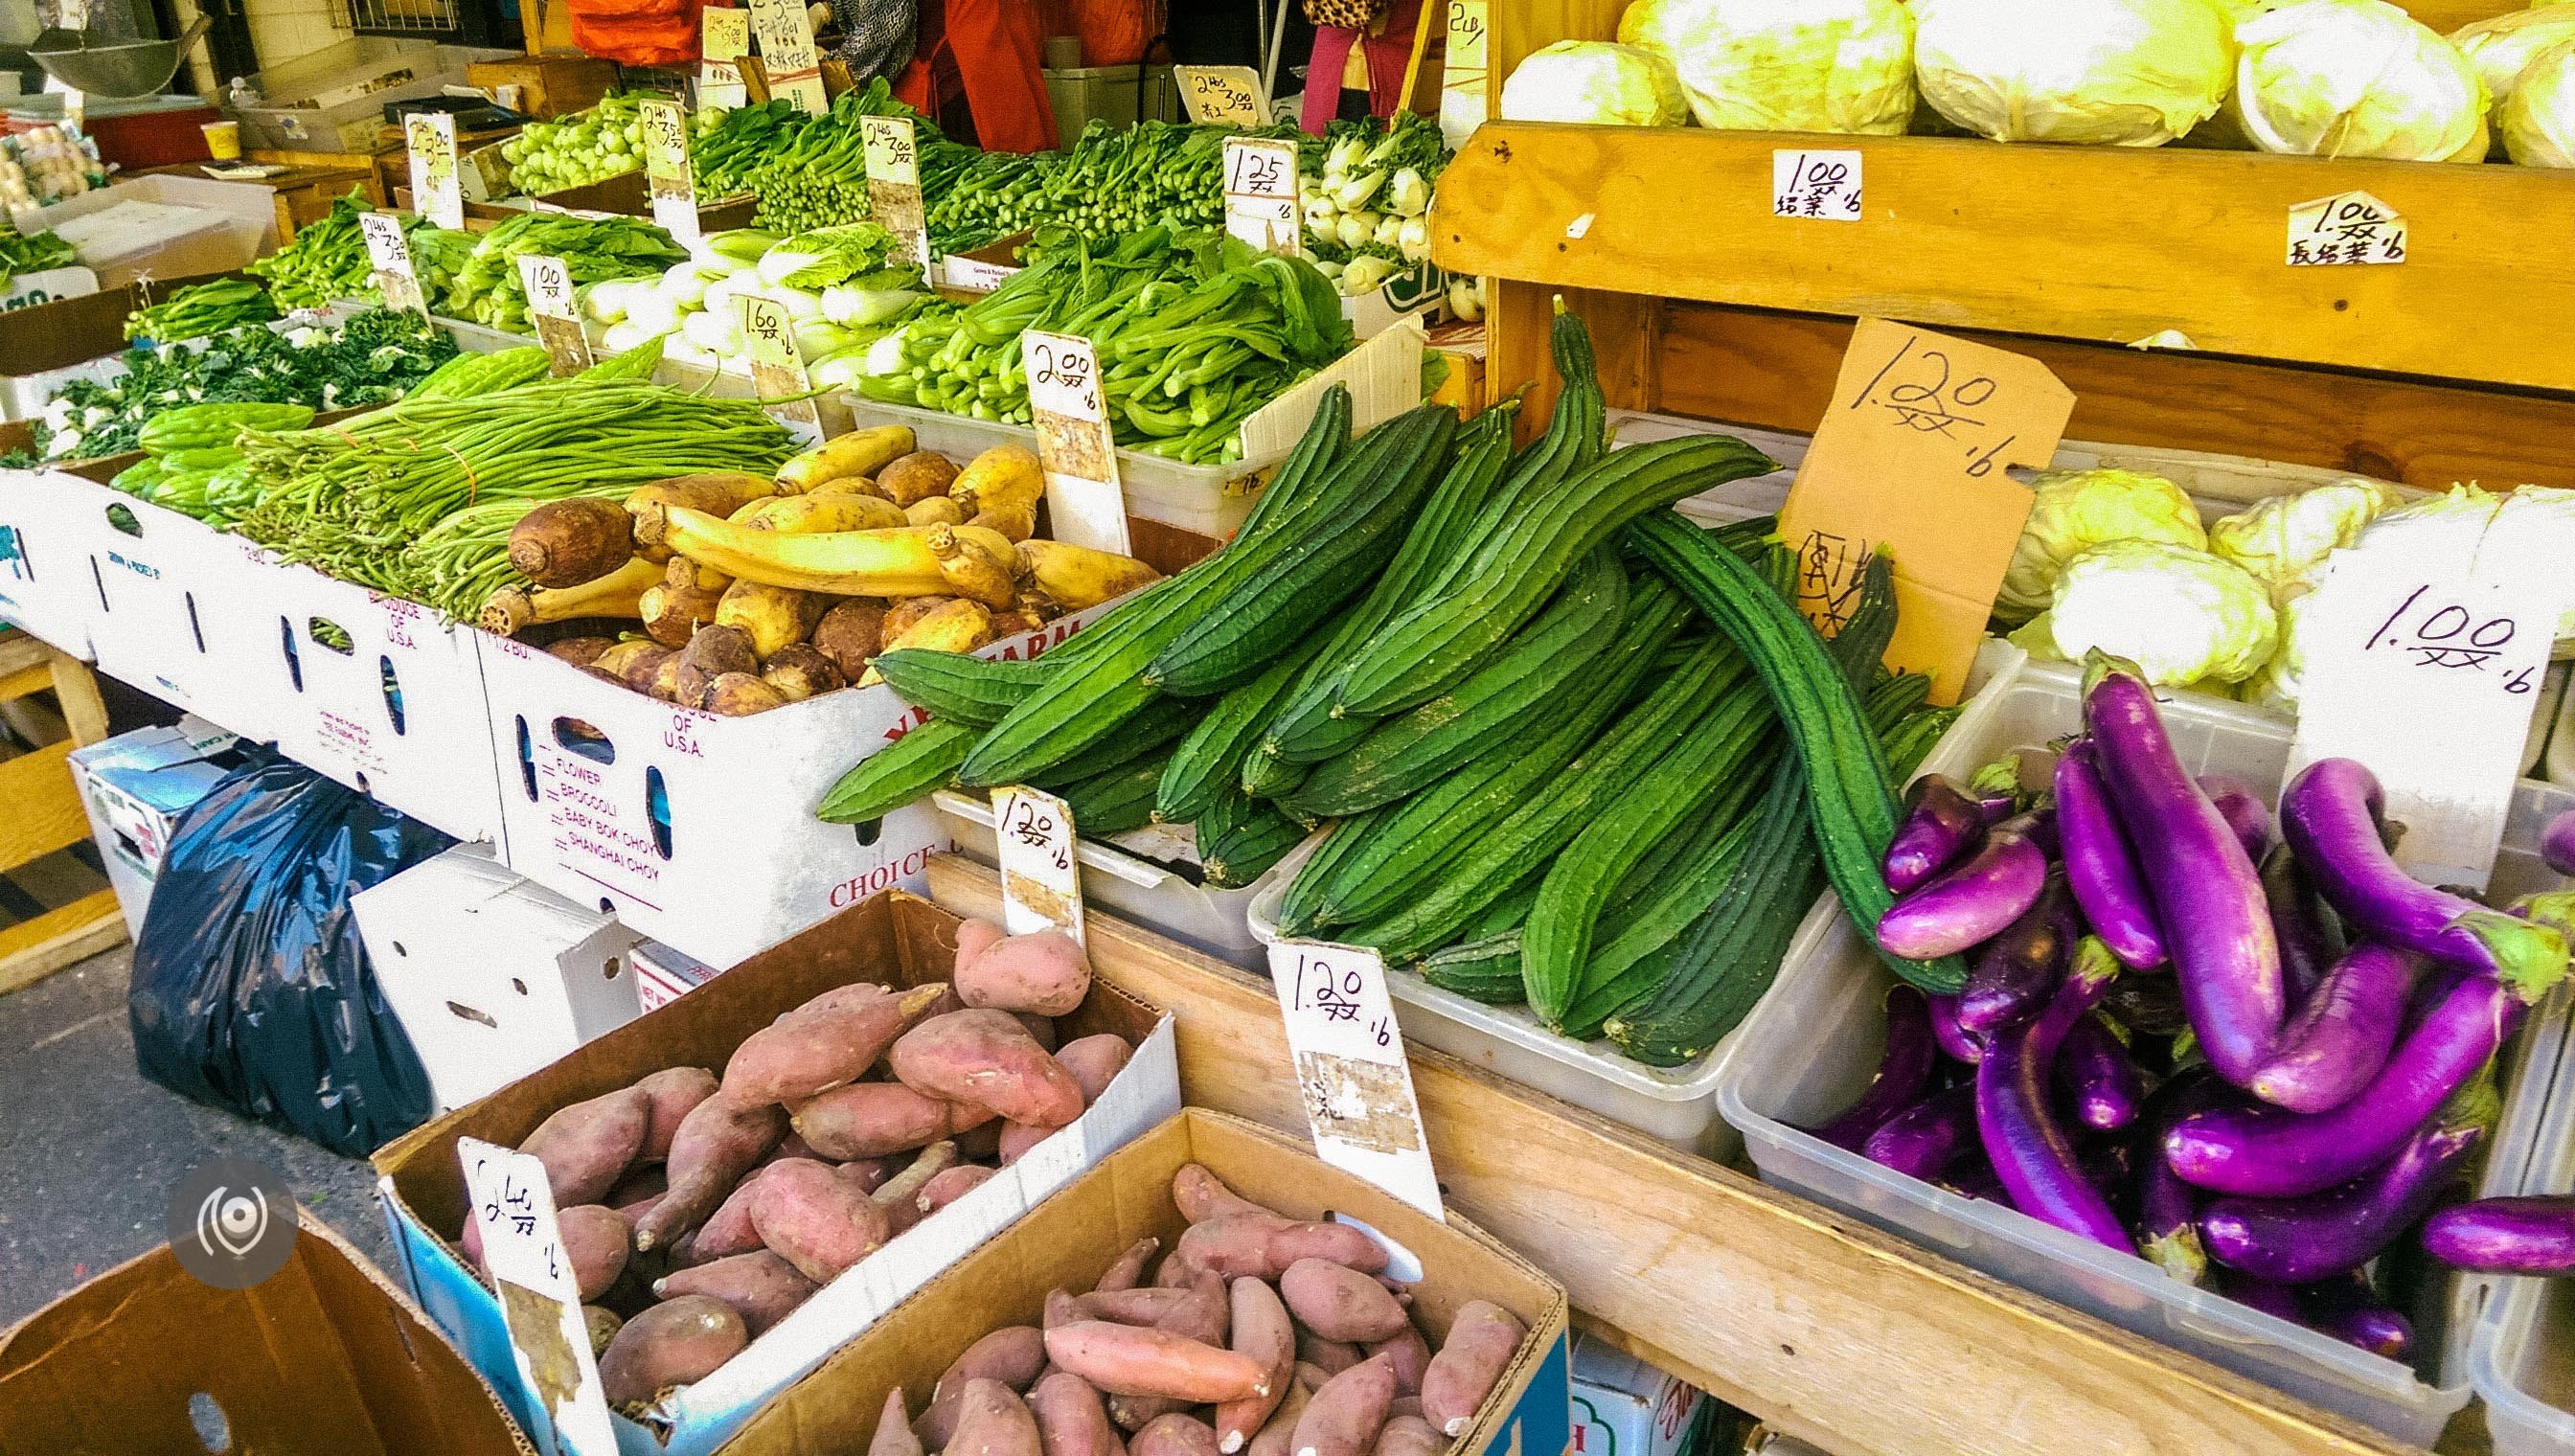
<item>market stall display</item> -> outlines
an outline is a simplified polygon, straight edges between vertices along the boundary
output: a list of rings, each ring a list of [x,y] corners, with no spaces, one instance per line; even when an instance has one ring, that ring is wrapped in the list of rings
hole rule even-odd
[[[643,165],[643,140],[639,92],[612,92],[591,108],[568,117],[533,122],[500,145],[502,158],[509,164],[509,182],[514,191],[532,196],[558,192],[640,169]]]

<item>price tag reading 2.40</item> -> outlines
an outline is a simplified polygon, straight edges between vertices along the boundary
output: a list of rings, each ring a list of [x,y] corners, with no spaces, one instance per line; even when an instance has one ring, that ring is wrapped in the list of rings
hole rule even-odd
[[[702,235],[689,148],[690,126],[686,111],[678,102],[652,96],[641,101],[639,108],[647,183],[655,221],[684,245],[697,243]]]
[[[1369,1181],[1433,1217],[1445,1217],[1441,1197],[1430,1160],[1400,1032],[1391,1009],[1382,960],[1372,948],[1288,939],[1270,944],[1270,967],[1296,1070],[1298,1087],[1318,1157]]]
[[[464,228],[462,191],[458,170],[459,155],[453,114],[444,112],[413,113],[407,120],[405,132],[415,213],[440,227],[460,231]]]
[[[863,117],[864,157],[873,219],[904,243],[905,251],[926,270],[931,260],[919,174],[916,127],[909,117]]]
[[[1022,334],[1022,359],[1046,482],[1055,539],[1100,550],[1131,554],[1113,432],[1108,422],[1106,396],[1094,345],[1086,338],[1031,330]]]
[[[1296,146],[1290,141],[1254,138],[1228,138],[1224,145],[1226,231],[1261,251],[1298,257],[1303,249]]]
[[[552,375],[559,378],[580,374],[596,361],[574,303],[574,288],[565,260],[549,255],[523,254],[516,261],[528,302],[528,309],[541,345],[547,350]]]
[[[1487,119],[1489,107],[1489,38],[1486,0],[1446,0],[1444,46],[1439,121],[1444,141],[1453,149],[1462,148],[1473,130]]]
[[[427,314],[427,307],[398,215],[370,211],[359,215],[358,221],[370,258],[372,283],[391,309]]]
[[[1185,109],[1194,123],[1248,129],[1267,125],[1269,110],[1259,71],[1249,66],[1201,65],[1179,65],[1174,68]]]
[[[544,1448],[588,1456],[613,1456],[619,1447],[581,1305],[577,1278],[564,1248],[549,1180],[543,1163],[534,1156],[472,1138],[458,1138],[457,1147],[484,1252],[484,1262],[500,1298],[501,1311],[520,1374],[554,1429]]]
[[[814,446],[823,443],[819,412],[809,395],[812,386],[794,334],[792,317],[783,304],[765,297],[747,294],[737,296],[737,306],[756,391],[772,417]]]
[[[994,790],[999,864],[1003,885],[1006,930],[1016,935],[1048,928],[1060,929],[1087,944],[1087,929],[1076,861],[1076,828],[1070,807],[1058,796],[1022,785]]]

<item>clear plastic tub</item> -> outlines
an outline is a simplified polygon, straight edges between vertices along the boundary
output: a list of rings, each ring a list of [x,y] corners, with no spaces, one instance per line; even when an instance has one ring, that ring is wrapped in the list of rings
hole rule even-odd
[[[2575,788],[2575,685],[2567,685],[2558,705],[2553,726],[2544,749],[2540,775],[2561,786]],[[2552,671],[2551,677],[2562,679],[2575,665],[2559,664]]]
[[[2526,741],[2521,771],[2527,777],[2541,777],[2564,783],[2575,777],[2575,734],[2558,727],[2567,710],[2569,677],[2575,673],[2575,664],[2561,662],[2551,666],[2543,679]],[[2552,770],[2561,763],[2568,771],[2563,774]]]
[[[2169,1278],[2143,1258],[2122,1255],[1993,1203],[1974,1201],[1895,1173],[1797,1129],[1822,1123],[1851,1103],[1873,1075],[1883,1048],[1882,996],[1891,979],[1827,895],[1798,931],[1777,984],[1755,1009],[1717,1069],[1717,1099],[1765,1181],[1807,1196],[2010,1282],[2236,1371],[2417,1445],[2428,1446],[2468,1397],[2464,1334],[2478,1315],[2485,1281],[2457,1278],[2413,1310],[2427,1380],[2406,1364],[2379,1357]],[[1994,681],[1923,766],[1959,775],[2011,747],[2040,743],[2079,728],[2079,678],[2062,664],[2028,664]],[[2259,785],[2276,785],[2287,761],[2294,725],[2194,694],[2168,701],[2162,713],[2185,765]],[[2528,1158],[2564,1028],[2563,1014],[2538,1016],[2506,1055],[2505,1106],[2482,1185],[2489,1192],[2513,1186]],[[2518,786],[2491,888],[2500,899],[2554,882],[2535,854],[2536,836],[2549,811],[2575,804],[2575,794],[2526,780]]]
[[[2467,1363],[2472,1384],[2487,1407],[2487,1423],[2496,1456],[2567,1456],[2575,1451],[2575,1280],[2500,1276],[2474,1332]],[[2561,1039],[2550,1067],[2555,1074],[2532,1152],[2515,1192],[2560,1195],[2575,1191],[2575,1045],[2566,1044],[2567,1009],[2563,990],[2552,1005]]]

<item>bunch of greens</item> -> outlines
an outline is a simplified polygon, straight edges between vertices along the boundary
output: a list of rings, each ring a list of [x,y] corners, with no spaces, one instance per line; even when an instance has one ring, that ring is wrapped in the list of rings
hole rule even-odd
[[[967,251],[1007,236],[1025,227],[1037,214],[1053,173],[1066,161],[1066,154],[1051,152],[1024,154],[995,152],[979,154],[945,192],[927,205],[928,230],[933,248],[943,254]]]
[[[179,290],[163,302],[134,311],[123,325],[124,336],[131,341],[165,343],[203,338],[245,325],[265,323],[281,316],[267,294],[257,284],[243,279],[223,279]]]
[[[1427,216],[1431,190],[1449,155],[1435,120],[1398,111],[1390,128],[1375,122],[1332,122],[1325,133],[1321,166],[1301,165],[1305,250],[1346,295],[1365,294],[1402,269],[1428,261]]]
[[[458,352],[451,336],[410,312],[370,310],[340,324],[279,331],[257,325],[236,328],[194,345],[163,345],[128,352],[125,373],[109,381],[73,381],[47,406],[35,425],[36,446],[47,459],[94,458],[133,451],[149,417],[169,407],[205,403],[303,404],[319,410],[355,408],[395,400]]]
[[[695,189],[701,199],[712,200],[734,197],[748,190],[747,175],[772,152],[784,150],[811,120],[791,99],[781,97],[760,105],[741,107],[702,117],[690,147]]]
[[[964,311],[918,318],[902,335],[900,367],[858,379],[855,386],[870,399],[1025,425],[1032,421],[1020,335],[1031,328],[1088,336],[1097,350],[1107,412],[1120,445],[1196,465],[1238,458],[1244,418],[1349,350],[1353,338],[1330,282],[1303,260],[1262,254],[1226,234],[1156,226],[1103,248],[1074,235],[1047,235],[1028,251],[1025,269]]]
[[[10,231],[0,231],[0,288],[8,287],[16,274],[73,266],[78,262],[72,247],[49,229],[26,235]]]
[[[520,193],[536,196],[580,186],[639,169],[643,163],[640,93],[610,93],[590,110],[558,120],[530,122],[518,136],[502,143],[502,158],[511,165],[511,185]]]
[[[372,285],[372,264],[357,218],[373,208],[363,191],[355,188],[336,201],[326,218],[301,228],[282,249],[245,266],[246,272],[267,282],[271,299],[280,310],[320,307],[342,300],[382,303],[381,296]],[[421,255],[438,247],[437,240],[423,235],[449,235],[413,215],[403,215],[403,226],[426,289],[429,285],[429,263]]]
[[[516,260],[525,253],[561,257],[576,286],[604,280],[658,274],[689,255],[664,229],[639,219],[532,212],[512,218],[480,237],[438,292],[440,312],[512,333],[531,332],[526,297]]]
[[[743,185],[761,198],[756,222],[781,233],[796,233],[864,220],[871,214],[865,171],[863,119],[870,116],[910,118],[915,124],[917,165],[925,200],[944,196],[979,155],[976,149],[948,140],[933,122],[895,98],[883,76],[863,88],[845,92],[823,116],[798,129],[784,147],[773,148],[761,162],[744,170]]]

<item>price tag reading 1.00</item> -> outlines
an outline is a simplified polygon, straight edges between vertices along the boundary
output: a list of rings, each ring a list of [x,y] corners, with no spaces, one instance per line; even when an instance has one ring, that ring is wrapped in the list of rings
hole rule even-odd
[[[1249,129],[1262,127],[1268,123],[1269,107],[1259,71],[1249,66],[1178,65],[1174,68],[1184,106],[1193,123]]]
[[[1271,943],[1269,961],[1316,1154],[1435,1217],[1445,1217],[1440,1193],[1429,1157],[1409,1068],[1386,988],[1383,962],[1372,948],[1289,939]]]
[[[559,378],[579,374],[593,365],[595,359],[575,305],[574,288],[565,260],[549,255],[523,254],[516,260],[539,342],[547,350],[552,375]]]
[[[1228,137],[1224,149],[1226,226],[1229,233],[1263,251],[1288,256],[1302,256],[1302,224],[1295,143],[1283,140]]]
[[[461,231],[464,225],[462,192],[458,169],[459,155],[453,114],[445,112],[414,113],[407,119],[405,132],[415,213],[440,227]]]
[[[823,439],[819,415],[814,400],[806,397],[812,388],[787,308],[775,300],[755,295],[737,295],[739,318],[756,390],[772,417],[811,444],[819,445]]]
[[[398,216],[389,212],[360,213],[358,220],[370,258],[372,283],[385,300],[387,307],[427,315],[427,306]]]
[[[2402,264],[2408,256],[2409,238],[2407,224],[2402,215],[2367,192],[2353,191],[2293,206],[2289,211],[2286,247],[2286,266],[2299,267]]]
[[[702,237],[689,148],[690,125],[685,109],[675,101],[652,96],[639,103],[639,121],[643,136],[645,170],[655,221],[683,244],[694,244]]]
[[[1129,555],[1130,545],[1113,433],[1108,421],[1106,397],[1094,345],[1086,338],[1031,330],[1022,334],[1022,352],[1056,540]]]
[[[1776,217],[1852,222],[1860,220],[1863,154],[1855,150],[1814,151],[1774,150],[1770,210]]]
[[[903,242],[906,251],[925,271],[931,262],[919,172],[916,128],[910,117],[863,117],[864,154],[872,212],[876,221]]]
[[[1076,861],[1076,828],[1070,807],[1059,797],[1023,785],[994,790],[1000,869],[1003,882],[1006,930],[1017,935],[1054,927],[1087,944],[1087,929]]]
[[[458,1152],[484,1251],[484,1262],[500,1298],[501,1312],[525,1388],[534,1392],[556,1438],[543,1444],[584,1456],[615,1456],[617,1441],[580,1300],[578,1281],[563,1245],[550,1184],[543,1163],[536,1157],[472,1138],[458,1138]]]

